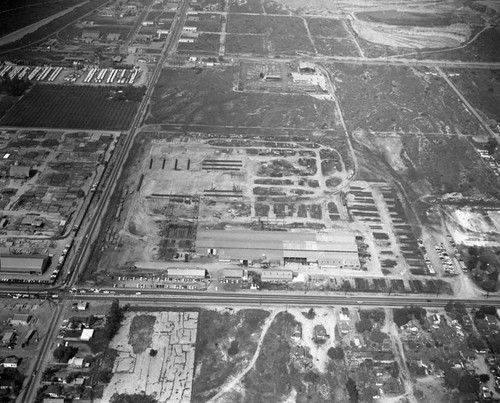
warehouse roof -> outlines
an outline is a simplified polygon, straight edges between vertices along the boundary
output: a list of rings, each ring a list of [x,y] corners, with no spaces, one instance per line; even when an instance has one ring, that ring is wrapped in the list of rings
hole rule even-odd
[[[243,270],[241,269],[225,269],[223,272],[224,277],[227,278],[237,278],[241,279],[243,276]]]
[[[31,271],[42,271],[43,268],[47,259],[46,255],[0,255],[0,271],[16,270]]]
[[[194,269],[188,268],[184,269],[178,268],[169,268],[167,272],[169,276],[191,277],[205,277],[206,275],[206,270],[204,269]]]
[[[198,253],[203,253],[209,249],[217,249],[217,253],[221,259],[261,259],[263,254],[270,259],[282,259],[286,257],[300,256],[304,257],[309,256],[319,257],[326,254],[347,255],[357,256],[358,251],[354,236],[350,233],[342,232],[329,233],[301,232],[265,231],[236,230],[232,231],[214,230],[201,230],[197,232],[196,246]]]

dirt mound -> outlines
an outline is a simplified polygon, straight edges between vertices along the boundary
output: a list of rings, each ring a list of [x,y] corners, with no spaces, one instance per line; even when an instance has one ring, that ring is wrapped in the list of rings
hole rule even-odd
[[[414,48],[421,49],[455,47],[467,41],[471,34],[471,30],[469,25],[464,23],[457,23],[444,27],[426,27],[404,26],[391,25],[375,22],[355,20],[351,22],[353,28],[360,37],[368,41],[382,45],[403,48]]]
[[[469,25],[464,23],[457,23],[444,27],[430,27],[400,26],[384,24],[383,23],[355,20],[351,22],[353,28],[360,37],[368,41],[382,45],[403,48],[414,48],[421,49],[455,47],[467,41],[471,34],[471,30]]]

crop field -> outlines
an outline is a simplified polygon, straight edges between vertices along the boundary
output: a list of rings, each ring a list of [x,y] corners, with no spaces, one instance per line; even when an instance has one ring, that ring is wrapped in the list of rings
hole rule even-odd
[[[139,105],[137,101],[110,99],[112,95],[110,88],[83,86],[36,85],[0,120],[0,124],[7,126],[32,127],[46,127],[79,129],[126,130],[130,125]]]
[[[42,26],[35,31],[24,36],[20,39],[14,42],[1,46],[2,50],[6,50],[17,49],[19,46],[26,45],[46,37],[67,25],[77,20],[82,16],[97,8],[106,2],[106,0],[90,0],[86,2],[77,1],[82,6],[77,7],[71,11],[53,20]],[[47,4],[43,4],[43,8],[48,7]],[[37,20],[39,20],[37,16]]]
[[[178,43],[177,49],[180,53],[196,51],[197,52],[204,52],[208,54],[217,54],[219,46],[220,38],[220,34],[214,34],[202,33],[195,39],[194,43]]]
[[[294,17],[285,17],[258,15],[252,15],[230,14],[228,20],[227,31],[231,34],[250,34],[265,35],[269,38],[271,45],[272,53],[287,54],[295,54],[298,52],[313,52],[313,47],[308,37],[304,23],[300,18]]]
[[[159,123],[198,124],[207,125],[264,127],[318,129],[336,128],[338,123],[337,117],[330,101],[316,99],[306,95],[283,96],[278,94],[262,94],[237,92],[233,91],[233,86],[239,75],[239,68],[229,68],[222,70],[208,70],[164,69],[154,92],[151,111],[147,121],[150,124]]]
[[[468,112],[457,96],[449,86],[442,78],[430,75],[428,69],[421,69],[402,67],[379,66],[375,67],[336,64],[330,67],[333,76],[341,80],[337,85],[337,93],[344,111],[346,124],[350,130],[364,130],[378,132],[395,132],[459,134],[465,134],[476,135],[485,132],[475,117]]]
[[[1,1],[0,12],[0,37],[58,13],[70,7],[83,3],[85,0],[66,0],[48,3],[42,0],[33,0],[20,2],[23,6],[21,6],[18,1],[11,0]]]

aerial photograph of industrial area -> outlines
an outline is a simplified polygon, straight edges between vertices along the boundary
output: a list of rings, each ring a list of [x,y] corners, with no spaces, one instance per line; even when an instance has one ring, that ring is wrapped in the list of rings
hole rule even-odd
[[[0,403],[500,403],[500,0],[0,0]]]

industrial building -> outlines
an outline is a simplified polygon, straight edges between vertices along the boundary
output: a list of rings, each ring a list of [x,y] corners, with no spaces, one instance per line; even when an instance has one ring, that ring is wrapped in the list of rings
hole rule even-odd
[[[353,234],[345,232],[324,233],[308,232],[260,231],[242,230],[198,230],[196,244],[196,252],[201,255],[217,255],[220,261],[238,261],[244,265],[248,265],[265,261],[276,264],[283,265],[290,263],[299,263],[305,265],[316,265],[322,267],[358,269],[360,265],[356,240]]]
[[[47,256],[43,255],[13,255],[8,254],[4,255],[0,255],[0,272],[7,273],[12,273],[33,274],[42,275],[47,266],[49,260]]]
[[[27,314],[15,314],[10,321],[10,323],[14,326],[24,326],[28,325],[31,319],[31,315]]]

